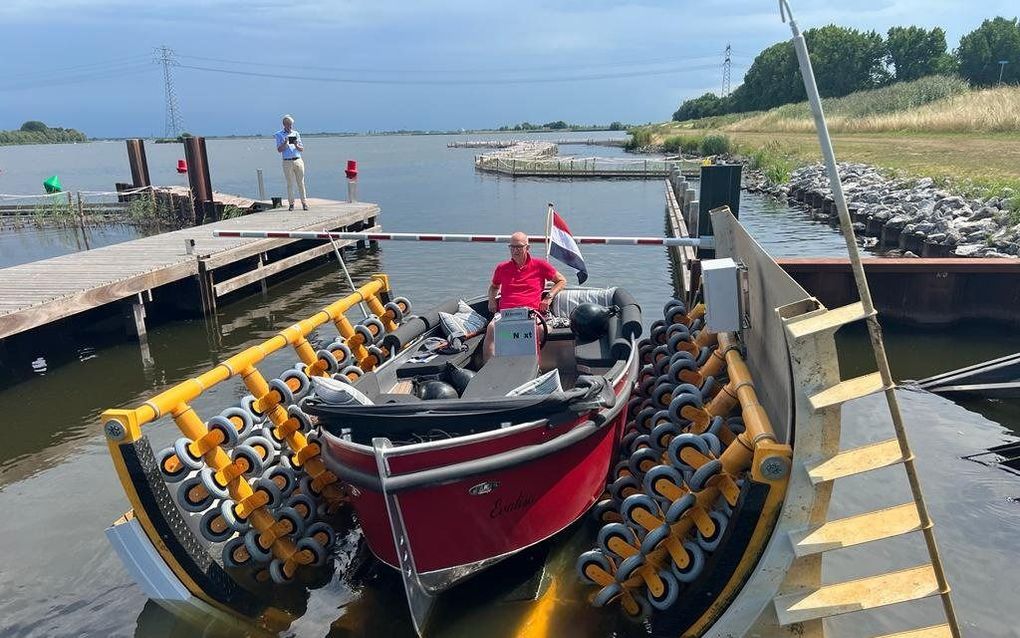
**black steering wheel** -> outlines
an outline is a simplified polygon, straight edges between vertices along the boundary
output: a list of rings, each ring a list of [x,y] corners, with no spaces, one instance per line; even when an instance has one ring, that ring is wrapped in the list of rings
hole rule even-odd
[[[541,350],[546,344],[549,334],[549,326],[543,314],[539,311],[532,309],[530,312],[535,319],[540,323],[543,329],[539,342],[539,349]]]

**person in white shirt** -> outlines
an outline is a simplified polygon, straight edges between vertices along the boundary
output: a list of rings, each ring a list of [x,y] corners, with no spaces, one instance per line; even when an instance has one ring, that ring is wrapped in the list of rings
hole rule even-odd
[[[293,210],[295,202],[294,191],[296,185],[302,204],[303,210],[308,210],[306,191],[304,179],[304,164],[301,154],[304,150],[299,132],[293,128],[294,120],[291,115],[284,115],[282,119],[283,129],[274,134],[277,151],[282,154],[283,171],[287,185],[287,192],[289,203],[289,210]]]

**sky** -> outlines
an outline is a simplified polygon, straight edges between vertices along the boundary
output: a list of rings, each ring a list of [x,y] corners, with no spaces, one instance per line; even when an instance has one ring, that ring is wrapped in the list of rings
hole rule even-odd
[[[637,123],[667,121],[683,99],[721,90],[724,49],[732,45],[732,87],[736,87],[758,51],[790,36],[774,0],[585,0],[489,2],[474,0],[250,0],[172,0],[154,3],[127,0],[1,0],[0,5],[0,129],[13,129],[30,119],[80,130],[93,137],[159,136],[164,133],[166,114],[163,68],[155,62],[155,49],[164,45],[174,51],[173,80],[184,129],[198,135],[265,134],[277,130],[282,113],[293,114],[301,131],[447,130],[489,128],[522,122]],[[986,18],[1019,14],[1015,0],[990,0],[980,3],[955,0],[792,0],[795,18],[803,30],[831,23],[884,33],[892,26],[942,26],[951,49]]]

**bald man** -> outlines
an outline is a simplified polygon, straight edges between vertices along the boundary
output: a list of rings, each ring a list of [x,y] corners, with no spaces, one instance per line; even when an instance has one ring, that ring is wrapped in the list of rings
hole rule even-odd
[[[552,300],[566,285],[566,279],[547,260],[531,256],[528,235],[519,231],[512,234],[509,245],[511,259],[496,266],[488,292],[488,306],[490,311],[497,314],[488,324],[483,351],[483,357],[486,361],[494,355],[495,346],[493,335],[494,326],[499,311],[507,308],[526,307],[536,310],[544,315],[548,313]],[[546,281],[552,281],[553,285],[548,294],[543,295]]]

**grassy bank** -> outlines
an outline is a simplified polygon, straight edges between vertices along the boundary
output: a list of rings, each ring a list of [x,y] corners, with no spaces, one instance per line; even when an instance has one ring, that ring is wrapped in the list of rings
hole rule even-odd
[[[1014,210],[1020,210],[1020,86],[974,91],[955,78],[934,77],[823,101],[838,160],[872,164],[901,176],[931,177],[955,191],[968,196],[1006,196],[1012,199]],[[735,114],[697,120],[659,124],[637,129],[650,146],[688,150],[710,135],[727,136],[734,152],[747,156],[753,166],[764,171],[775,182],[785,182],[794,167],[822,161],[811,115],[805,102],[756,113]]]

